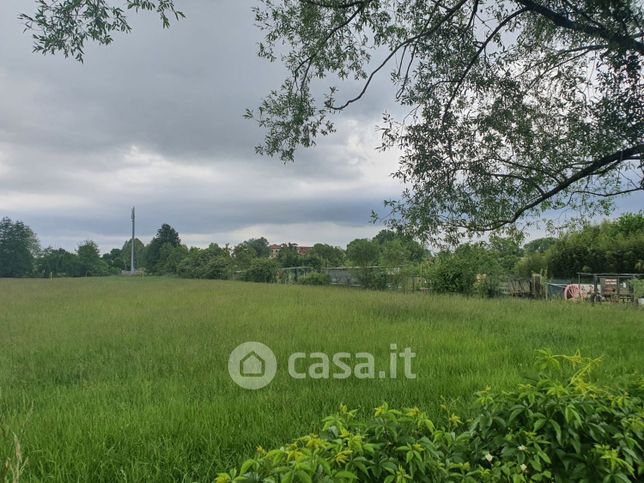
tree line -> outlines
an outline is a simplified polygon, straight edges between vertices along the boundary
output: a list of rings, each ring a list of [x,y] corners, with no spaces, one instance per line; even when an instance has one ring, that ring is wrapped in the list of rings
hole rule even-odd
[[[345,249],[319,242],[302,254],[295,243],[283,244],[274,258],[267,238],[251,238],[233,246],[214,243],[205,248],[189,247],[181,241],[179,233],[170,225],[164,223],[147,245],[138,239],[134,240],[136,267],[150,274],[202,279],[238,279],[259,282],[275,282],[283,268],[304,267],[309,275],[300,281],[304,283],[329,283],[323,269],[347,266],[355,269],[360,284],[369,288],[384,288],[405,278],[420,277],[431,291],[444,292],[494,294],[503,279],[509,277],[528,277],[535,272],[549,277],[571,279],[579,272],[613,272],[644,273],[644,212],[624,215],[614,220],[569,230],[558,237],[546,237],[526,242],[519,236],[511,237],[491,236],[488,240],[461,244],[454,248],[433,253],[409,236],[385,228],[371,239],[364,238],[351,241]],[[130,270],[131,239],[121,246],[101,255],[96,243],[90,240],[83,242],[74,253],[61,248],[41,248],[36,234],[22,222],[4,218],[0,222],[0,277],[66,277],[105,276]]]

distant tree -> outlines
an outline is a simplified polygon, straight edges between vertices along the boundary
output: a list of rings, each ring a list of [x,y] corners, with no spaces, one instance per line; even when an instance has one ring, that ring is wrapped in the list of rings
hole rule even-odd
[[[292,243],[288,243],[279,250],[277,258],[278,263],[282,267],[295,267],[303,265],[303,259],[299,254],[297,245]]]
[[[104,276],[109,274],[109,268],[107,263],[101,258],[98,246],[94,241],[88,240],[77,247],[77,253],[79,264],[80,276]]]
[[[61,248],[55,249],[48,247],[42,251],[36,262],[36,271],[39,276],[46,277],[75,277],[80,275],[81,269],[79,258],[75,253],[71,253]]]
[[[307,255],[302,256],[300,262],[302,266],[310,267],[317,271],[318,271],[324,266],[326,266],[323,259],[317,255],[309,253],[305,254]]]
[[[187,256],[178,264],[177,269],[177,273],[180,277],[187,278],[198,278],[197,273],[200,265],[199,261],[200,255],[203,250],[197,247],[191,247],[188,251]]]
[[[0,220],[0,277],[26,277],[32,275],[34,267],[34,260],[39,251],[39,243],[37,238],[33,231],[21,221],[14,222],[10,219],[6,217]]]
[[[113,248],[109,253],[104,253],[101,257],[107,264],[112,272],[117,273],[125,269],[125,264],[123,263],[123,259],[121,250],[117,248]]]
[[[227,248],[223,248],[213,242],[205,249],[193,247],[188,250],[183,258],[177,265],[176,272],[179,276],[189,278],[222,279],[228,278],[233,269],[233,260]],[[248,247],[243,247],[243,250],[248,250]]]
[[[232,268],[233,262],[228,251],[217,244],[212,243],[207,248],[199,253],[197,264],[196,277],[210,279],[222,279],[227,278]]]
[[[506,273],[510,273],[524,253],[521,245],[523,235],[503,237],[492,233],[488,244],[489,248],[495,256],[498,263]]]
[[[545,252],[538,252],[526,253],[526,255],[517,261],[513,270],[514,274],[524,277],[531,277],[532,274],[537,273],[537,274],[542,273],[546,275],[551,275],[548,271],[548,260],[547,251]]]
[[[613,222],[605,222],[599,225],[588,226],[582,229],[566,233],[547,252],[547,263],[549,272],[558,277],[575,277],[577,272],[640,272],[643,265],[639,263],[644,260],[644,227],[638,229],[636,224],[630,224],[631,219],[623,217]],[[630,227],[623,232],[625,225]]]
[[[644,233],[644,210],[637,213],[627,213],[620,216],[620,217],[610,224],[608,231],[612,234],[619,236],[636,236]]]
[[[320,265],[324,267],[336,267],[340,266],[344,263],[345,255],[344,251],[340,248],[326,244],[315,243],[307,255],[307,257],[317,257],[320,261]]]
[[[209,258],[220,257],[230,257],[229,250],[225,247],[221,247],[216,243],[211,243],[205,250],[205,252]]]
[[[355,266],[365,267],[377,264],[380,254],[380,248],[378,244],[372,241],[365,239],[356,239],[348,244],[346,252],[347,257]]]
[[[419,263],[425,258],[428,252],[424,247],[410,236],[400,232],[387,229],[381,231],[372,239],[382,248],[389,242],[398,241],[402,244],[404,249],[407,253],[407,258],[406,262]]]
[[[236,265],[239,269],[244,270],[249,268],[253,260],[257,258],[255,250],[243,243],[241,243],[234,247],[233,252],[233,257]]]
[[[268,240],[263,237],[259,238],[252,238],[241,243],[246,246],[250,249],[254,251],[255,257],[260,258],[268,258],[271,252],[269,246]]]
[[[202,266],[199,272],[199,278],[225,280],[229,278],[232,270],[232,260],[229,256],[220,255],[210,258],[204,266]]]
[[[533,272],[546,272],[550,275],[561,278],[574,278],[578,272],[644,272],[644,216],[639,213],[624,215],[614,221],[607,221],[597,225],[590,225],[564,233],[560,238],[544,243],[540,250],[526,249],[526,255],[518,261],[515,270],[522,275],[528,275]]]
[[[157,273],[162,267],[158,266],[161,255],[161,247],[166,244],[168,244],[173,247],[177,247],[180,246],[181,242],[178,232],[168,224],[163,224],[146,249],[146,268],[152,272]]]
[[[183,245],[174,246],[170,243],[166,243],[161,246],[159,254],[159,258],[156,264],[156,272],[160,274],[176,274],[179,265],[189,252],[187,247]]]
[[[540,253],[544,253],[552,246],[557,242],[556,238],[552,237],[545,237],[536,239],[525,244],[523,248],[526,254]]]
[[[401,267],[410,263],[410,253],[400,239],[393,239],[382,244],[381,253],[381,265],[388,267]]]
[[[250,267],[244,274],[244,279],[247,281],[265,283],[271,283],[276,281],[278,266],[277,261],[270,259],[257,258],[252,260]]]
[[[398,234],[395,231],[387,229],[383,229],[374,236],[372,240],[377,243],[381,246],[388,242],[395,240],[400,238]]]
[[[138,269],[145,268],[146,264],[146,249],[145,245],[139,238],[135,238],[135,267]],[[131,239],[126,241],[121,249],[121,263],[125,270],[131,270]]]
[[[415,263],[419,263],[426,259],[426,258],[430,256],[430,252],[422,245],[416,241],[412,239],[413,240],[408,240],[405,244],[406,249],[409,251],[410,260]]]

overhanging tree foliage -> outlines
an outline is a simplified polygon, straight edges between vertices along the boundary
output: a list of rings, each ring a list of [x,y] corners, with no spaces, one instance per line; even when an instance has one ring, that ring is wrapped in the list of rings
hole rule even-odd
[[[400,200],[386,202],[391,209],[390,222],[426,240],[456,242],[465,235],[512,228],[550,210],[573,208],[586,215],[608,211],[615,196],[644,189],[643,131],[644,107],[641,66],[644,50],[643,11],[637,0],[263,0],[255,11],[257,24],[267,33],[258,55],[285,64],[290,74],[279,89],[272,92],[255,111],[248,111],[268,132],[258,152],[293,161],[297,147],[314,145],[316,137],[334,131],[331,115],[347,110],[362,98],[377,79],[389,73],[396,102],[405,114],[398,116],[385,113],[382,126],[382,149],[398,147],[402,152],[396,177],[407,186]],[[84,41],[90,39],[109,44],[113,31],[130,31],[124,13],[106,0],[39,1],[36,15],[22,17],[35,32],[35,50],[47,53],[59,51],[82,59]],[[171,0],[143,1],[126,0],[126,7],[159,11],[168,25],[167,11],[180,17]]]
[[[79,61],[83,60],[86,41],[94,41],[106,46],[112,42],[114,33],[128,33],[132,30],[127,17],[128,11],[150,11],[158,14],[164,28],[170,27],[171,17],[177,20],[185,16],[182,12],[175,9],[173,0],[125,0],[121,1],[101,0],[36,0],[36,11],[30,14],[21,13],[18,18],[23,21],[27,30],[31,30],[34,43],[34,51],[46,54],[62,53],[66,57],[70,56]]]
[[[406,110],[400,118],[385,113],[382,128],[382,148],[400,147],[402,154],[396,177],[408,186],[400,200],[388,202],[392,222],[427,240],[456,242],[465,235],[512,227],[532,215],[573,206],[587,214],[608,211],[614,196],[643,189],[642,138],[644,113],[640,63],[644,52],[641,6],[630,0],[514,0],[396,1],[298,0],[264,1],[256,11],[256,20],[267,36],[258,53],[271,61],[281,60],[291,74],[278,91],[272,92],[255,112],[247,112],[267,129],[266,141],[257,151],[292,161],[297,147],[313,145],[317,136],[334,130],[330,115],[346,110],[363,97],[377,77],[390,74],[397,103]],[[316,89],[320,79],[334,80],[321,100]]]

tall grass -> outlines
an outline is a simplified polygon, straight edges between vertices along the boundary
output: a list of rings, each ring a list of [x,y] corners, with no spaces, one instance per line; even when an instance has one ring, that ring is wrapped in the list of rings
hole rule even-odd
[[[0,463],[15,455],[14,433],[19,439],[26,462],[22,481],[212,481],[216,472],[239,463],[259,445],[271,447],[316,429],[319,420],[343,403],[368,410],[386,400],[396,406],[419,405],[440,418],[443,403],[456,404],[481,387],[510,388],[529,372],[535,349],[547,348],[559,354],[579,351],[588,356],[605,356],[603,379],[617,379],[644,366],[644,316],[632,307],[576,305],[515,300],[489,300],[373,292],[341,288],[263,285],[245,283],[151,278],[110,278],[73,280],[0,280]],[[390,343],[415,349],[414,371],[418,379],[336,380],[295,380],[289,377],[284,364],[290,352],[373,352],[377,361],[387,361]],[[278,358],[278,374],[270,386],[258,391],[247,391],[235,385],[228,376],[227,361],[232,348],[251,339],[270,345]]]

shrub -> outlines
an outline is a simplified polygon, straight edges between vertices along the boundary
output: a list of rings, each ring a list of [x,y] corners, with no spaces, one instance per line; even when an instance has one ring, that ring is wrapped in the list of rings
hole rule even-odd
[[[329,285],[331,280],[328,274],[316,272],[313,272],[303,277],[299,281],[300,283],[306,285]]]
[[[257,258],[252,260],[250,267],[244,274],[244,280],[254,282],[267,283],[271,283],[276,281],[278,269],[278,264],[272,259]]]
[[[384,269],[376,268],[360,268],[357,273],[357,277],[360,284],[363,288],[379,290],[385,290],[388,286],[388,279],[386,271]]]
[[[217,483],[261,481],[326,481],[440,482],[455,481],[469,482],[584,481],[640,481],[644,477],[643,446],[644,383],[641,378],[628,389],[597,386],[589,375],[598,361],[575,356],[556,356],[540,351],[539,375],[509,392],[492,392],[489,388],[478,393],[469,410],[469,416],[450,414],[443,424],[436,423],[418,408],[397,410],[382,404],[368,420],[359,420],[356,412],[342,405],[338,414],[325,418],[321,434],[304,436],[281,448],[268,451],[259,448],[256,457],[248,460],[238,469],[218,475]]]
[[[497,256],[482,243],[476,244],[465,244],[460,246],[453,252],[443,252],[437,255],[432,264],[424,268],[424,274],[432,291],[440,293],[451,292],[470,294],[476,293],[483,295],[496,290],[493,283],[498,283],[498,277],[503,271]],[[482,285],[476,281],[483,274],[487,281]]]
[[[642,280],[635,280],[632,282],[634,295],[636,299],[644,297],[644,279]]]
[[[473,285],[473,293],[474,293],[481,297],[494,297],[500,295],[500,282],[499,277],[495,274],[487,275],[489,274],[478,274]]]
[[[230,257],[222,256],[210,258],[207,263],[198,270],[198,277],[205,279],[215,279],[224,280],[229,278],[231,261]]]
[[[179,263],[177,267],[177,273],[179,277],[186,278],[196,278],[198,266],[196,258],[191,256],[188,256]]]

